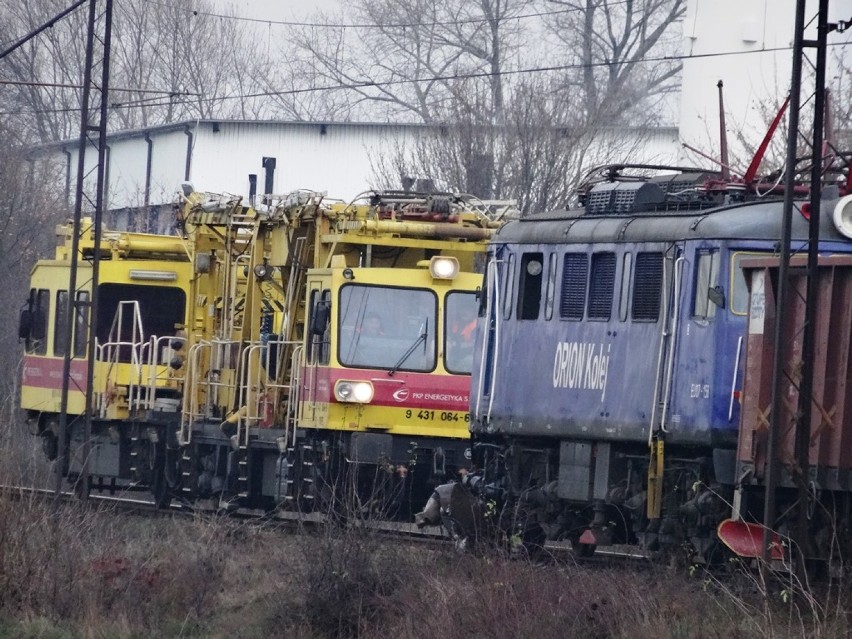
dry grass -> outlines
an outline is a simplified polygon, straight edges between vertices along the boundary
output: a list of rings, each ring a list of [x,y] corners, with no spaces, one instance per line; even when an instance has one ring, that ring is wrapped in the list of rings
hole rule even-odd
[[[284,636],[302,638],[349,637],[432,639],[439,637],[634,639],[831,638],[852,636],[850,592],[832,588],[815,597],[793,582],[767,584],[750,575],[723,582],[703,573],[648,568],[637,570],[596,569],[572,564],[542,564],[493,556],[479,557],[460,555],[450,548],[435,550],[398,543],[361,531],[338,529],[293,535],[229,519],[146,519],[73,504],[58,507],[29,498],[0,497],[0,638],[77,639],[164,637],[262,638]]]
[[[145,519],[63,505],[55,514],[50,505],[30,500],[0,499],[0,637],[112,638],[164,636],[175,637],[319,637],[433,638],[437,636],[615,639],[730,639],[734,637],[842,637],[851,631],[842,605],[817,607],[800,595],[791,600],[777,592],[766,599],[757,581],[740,582],[737,590],[706,577],[665,570],[592,569],[573,565],[537,565],[527,561],[461,556],[449,549],[427,550],[359,532],[333,530],[323,534],[287,535],[230,520]]]

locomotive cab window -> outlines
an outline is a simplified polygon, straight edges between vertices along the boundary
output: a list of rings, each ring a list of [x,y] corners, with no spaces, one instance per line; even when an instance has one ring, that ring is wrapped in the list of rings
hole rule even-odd
[[[749,306],[749,294],[744,274],[741,267],[741,262],[751,258],[764,257],[770,253],[750,252],[736,252],[731,257],[730,280],[730,300],[729,305],[731,313],[744,316],[748,314]]]
[[[50,307],[50,291],[46,289],[31,289],[28,305],[31,312],[31,322],[28,335],[26,339],[25,348],[27,353],[39,355],[47,355],[47,347],[48,322]]]
[[[88,312],[87,308],[90,296],[88,291],[79,291],[76,295],[76,306],[74,310],[74,323],[71,337],[73,346],[72,357],[85,357],[88,337]],[[65,330],[68,314],[68,291],[57,291],[56,296],[56,310],[54,314],[54,326],[53,355],[58,356],[64,356],[68,349],[65,339]]]
[[[56,296],[56,310],[54,314],[54,328],[53,351],[54,356],[65,356],[67,349],[67,344],[65,340],[65,331],[68,314],[68,291],[57,291]]]
[[[523,320],[533,320],[538,319],[541,302],[543,271],[543,253],[526,253],[522,257],[519,278],[517,318]]]
[[[552,320],[555,297],[557,266],[557,253],[551,253],[548,258],[548,268],[545,298],[545,320]]]
[[[646,252],[636,254],[631,315],[633,321],[647,321],[656,322],[659,318],[661,299],[664,262],[662,253],[654,252]]]
[[[697,255],[695,274],[693,317],[697,319],[710,319],[714,317],[719,304],[718,278],[719,270],[719,251],[701,250]]]
[[[477,302],[475,293],[453,291],[448,293],[445,299],[444,346],[444,365],[448,372],[459,374],[470,374],[473,366],[474,334],[476,323],[476,315]]]
[[[586,300],[586,290],[588,275],[588,256],[584,253],[567,253],[564,257],[562,279],[560,295],[560,318],[579,321],[583,320]]]
[[[90,301],[90,295],[88,291],[79,291],[77,294],[77,307],[75,313],[75,322],[73,336],[72,340],[73,344],[73,354],[76,358],[86,356],[87,350],[88,333],[89,327],[88,316],[88,305]]]
[[[629,305],[629,296],[632,271],[632,253],[624,253],[622,260],[622,265],[620,289],[619,300],[619,321],[623,322],[627,320]]]

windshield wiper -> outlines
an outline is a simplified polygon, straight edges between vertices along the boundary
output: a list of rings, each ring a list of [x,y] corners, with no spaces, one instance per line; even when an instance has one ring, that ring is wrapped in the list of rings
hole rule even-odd
[[[428,317],[421,327],[421,331],[420,333],[414,342],[406,351],[396,363],[388,372],[388,376],[393,376],[395,373],[413,353],[421,342],[424,344],[424,352],[425,354],[428,331]]]

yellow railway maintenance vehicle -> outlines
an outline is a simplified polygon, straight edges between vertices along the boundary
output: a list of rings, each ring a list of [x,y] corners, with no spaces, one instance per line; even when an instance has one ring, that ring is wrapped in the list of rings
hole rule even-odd
[[[353,203],[330,202],[320,193],[301,192],[287,196],[263,196],[261,205],[248,206],[241,197],[195,192],[186,184],[176,211],[182,237],[105,232],[99,255],[101,261],[89,472],[95,484],[150,489],[160,505],[177,496],[192,503],[207,499],[217,506],[307,509],[339,505],[343,486],[364,510],[381,503],[403,513],[468,463],[468,405],[474,324],[482,278],[478,267],[500,213],[473,198],[447,194],[372,192]],[[71,239],[66,228],[55,260],[41,260],[32,271],[32,292],[22,317],[21,335],[26,339],[22,402],[49,455],[55,457],[63,355],[60,327],[65,314]],[[85,362],[73,360],[68,415],[84,413]],[[69,418],[69,462],[65,472],[72,480],[81,472],[82,424]],[[80,241],[82,278],[95,250],[89,233]],[[83,359],[86,344],[81,313],[73,340],[74,355]]]
[[[58,243],[54,259],[39,260],[32,270],[30,294],[22,312],[19,333],[25,344],[21,388],[21,403],[33,432],[41,437],[44,450],[49,459],[56,459],[61,407],[63,362],[67,353],[71,358],[68,399],[67,442],[70,446],[63,472],[73,480],[82,470],[85,431],[83,418],[87,375],[87,349],[92,262],[97,252],[100,267],[94,373],[92,417],[94,446],[90,450],[89,467],[113,486],[122,479],[125,486],[152,484],[158,472],[162,475],[165,443],[148,439],[142,416],[173,411],[180,405],[182,375],[171,366],[175,352],[185,347],[179,331],[188,323],[188,295],[193,268],[183,238],[134,233],[103,232],[100,248],[94,245],[92,221],[86,219],[79,246],[77,301],[71,343],[65,343],[72,247],[71,225],[57,227]]]

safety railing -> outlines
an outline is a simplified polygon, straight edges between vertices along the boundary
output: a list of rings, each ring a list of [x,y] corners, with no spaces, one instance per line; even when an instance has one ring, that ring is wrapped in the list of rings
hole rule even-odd
[[[248,445],[249,428],[256,425],[271,426],[277,408],[281,399],[281,393],[289,390],[291,384],[278,382],[284,377],[284,353],[299,346],[297,342],[270,339],[263,342],[253,342],[242,350],[240,365],[241,377],[238,390],[237,441],[240,445]]]
[[[94,393],[95,412],[100,417],[104,417],[115,393],[124,380],[120,378],[122,364],[130,364],[133,371],[139,371],[148,345],[145,340],[139,304],[137,300],[119,301],[106,341],[102,344],[96,339],[95,350],[97,361],[106,365],[105,379],[95,387],[101,389]],[[124,330],[127,317],[130,321],[129,331]],[[131,371],[130,381],[131,385],[135,375]],[[125,332],[130,332],[129,339],[125,339]],[[130,390],[128,390],[128,405],[130,401]]]
[[[183,445],[188,445],[191,441],[192,424],[213,415],[214,402],[219,398],[233,397],[238,385],[230,376],[222,376],[223,371],[234,369],[232,353],[238,348],[238,342],[230,340],[216,340],[206,341],[202,340],[190,347],[187,354],[184,394],[179,432],[179,442]]]
[[[168,383],[172,384],[177,388],[184,381],[183,377],[176,374],[175,369],[171,369],[171,358],[181,349],[172,347],[176,342],[185,343],[184,338],[173,336],[150,336],[147,348],[148,357],[143,359],[143,363],[138,372],[138,391],[132,385],[129,394],[134,399],[133,408],[139,410],[156,410],[157,389],[164,387]]]

